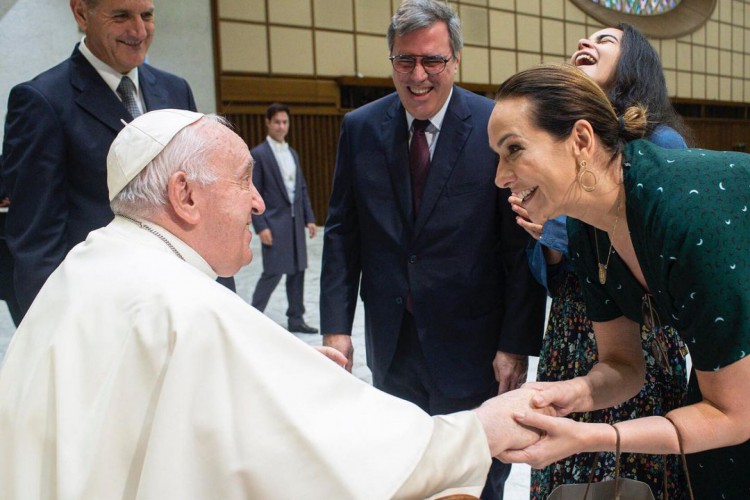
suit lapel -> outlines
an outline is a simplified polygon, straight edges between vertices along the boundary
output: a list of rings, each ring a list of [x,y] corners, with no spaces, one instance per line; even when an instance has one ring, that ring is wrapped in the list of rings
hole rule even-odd
[[[76,47],[71,57],[72,64],[71,73],[71,84],[79,93],[75,100],[77,105],[108,127],[118,133],[123,127],[121,120],[129,122],[132,118],[120,101],[96,71]]]
[[[382,134],[387,166],[395,196],[397,207],[403,219],[405,227],[413,228],[413,216],[411,186],[411,180],[409,170],[408,139],[405,110],[396,96],[393,106],[388,109],[382,125]]]
[[[138,72],[139,85],[142,93],[147,111],[169,108],[168,96],[167,91],[158,84],[158,80],[156,76],[145,63],[139,67]]]
[[[291,204],[281,171],[280,167],[277,161],[272,149],[267,140],[263,142],[262,148],[266,157],[266,162],[268,166],[267,173],[269,170],[276,183],[279,190],[286,201]]]
[[[430,169],[426,180],[421,204],[415,225],[415,239],[424,226],[440,197],[462,151],[471,131],[472,127],[468,120],[472,114],[463,101],[460,88],[454,88],[453,95],[446,111],[430,165]]]

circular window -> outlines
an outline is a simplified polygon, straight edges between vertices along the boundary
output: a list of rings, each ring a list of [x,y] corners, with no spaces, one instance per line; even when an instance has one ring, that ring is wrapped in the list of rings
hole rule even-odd
[[[715,8],[716,0],[570,0],[587,14],[607,26],[613,26],[623,21],[636,27],[646,35],[653,38],[674,38],[688,34],[703,26]]]

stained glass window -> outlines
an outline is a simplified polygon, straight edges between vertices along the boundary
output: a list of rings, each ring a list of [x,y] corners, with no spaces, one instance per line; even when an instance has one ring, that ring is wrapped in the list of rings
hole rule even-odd
[[[648,16],[662,14],[671,11],[680,4],[682,0],[592,0],[592,2],[600,5],[606,8],[628,14]]]

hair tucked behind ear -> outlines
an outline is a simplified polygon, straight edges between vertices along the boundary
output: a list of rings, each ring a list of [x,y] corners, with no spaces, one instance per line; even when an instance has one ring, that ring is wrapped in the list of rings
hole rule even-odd
[[[588,121],[603,145],[613,157],[623,150],[627,142],[643,136],[648,128],[647,111],[643,106],[636,105],[628,108],[624,114],[622,127],[619,118],[607,96],[599,86],[581,70],[569,64],[545,64],[522,71],[511,77],[499,86],[495,97],[496,101],[517,97],[523,97],[529,100],[531,105],[529,114],[531,122],[537,127],[547,132],[560,141],[569,136],[575,123],[582,119]]]

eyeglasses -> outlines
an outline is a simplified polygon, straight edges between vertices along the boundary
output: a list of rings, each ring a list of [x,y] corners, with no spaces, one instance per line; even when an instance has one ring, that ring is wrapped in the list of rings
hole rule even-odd
[[[437,55],[433,56],[396,55],[388,57],[393,67],[396,72],[404,74],[411,73],[415,68],[418,61],[428,75],[435,75],[444,71],[447,64],[452,58]]]

